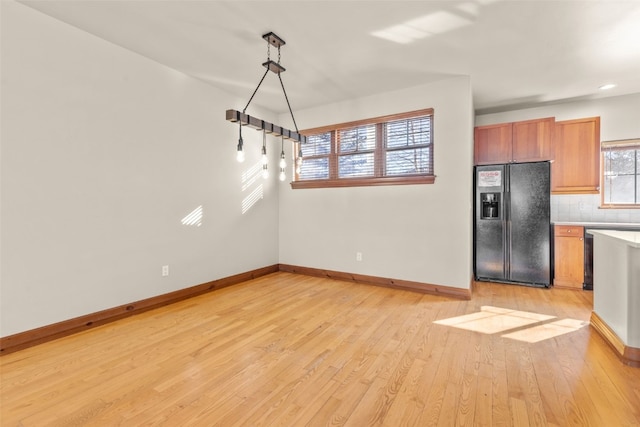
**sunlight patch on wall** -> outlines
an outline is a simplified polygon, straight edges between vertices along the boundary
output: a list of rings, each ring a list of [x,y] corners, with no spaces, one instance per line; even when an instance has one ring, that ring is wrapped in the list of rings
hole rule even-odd
[[[242,191],[246,190],[256,182],[257,180],[261,178],[262,167],[262,163],[258,162],[242,173]]]
[[[243,199],[242,204],[242,214],[246,213],[250,209],[255,205],[255,203],[264,197],[263,190],[263,185],[259,184],[248,196]]]
[[[199,227],[202,225],[203,213],[203,209],[202,205],[200,205],[182,219],[181,223],[186,226],[194,226]]]
[[[242,173],[241,180],[241,190],[243,193],[250,190],[255,185],[258,180],[263,181],[262,174],[263,167],[261,162],[257,162]],[[259,183],[247,196],[243,197],[241,209],[243,215],[249,210],[260,200],[264,198],[264,188],[262,183]]]

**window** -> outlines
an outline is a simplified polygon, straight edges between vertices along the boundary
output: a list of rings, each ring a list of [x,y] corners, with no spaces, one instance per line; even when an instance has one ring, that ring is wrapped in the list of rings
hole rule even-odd
[[[307,179],[314,180],[329,179],[329,158],[331,151],[331,133],[325,132],[323,133],[308,136],[308,142],[301,145],[303,161],[299,175],[303,175]]]
[[[625,208],[634,207],[640,207],[640,139],[629,140],[609,141],[601,143],[603,167],[603,180],[602,203],[603,207],[621,207]]]
[[[435,181],[433,161],[433,109],[412,112],[347,123],[308,130],[303,132],[308,138],[308,142],[301,145],[303,161],[295,180],[292,184],[292,188],[311,188],[357,186],[431,183]]]

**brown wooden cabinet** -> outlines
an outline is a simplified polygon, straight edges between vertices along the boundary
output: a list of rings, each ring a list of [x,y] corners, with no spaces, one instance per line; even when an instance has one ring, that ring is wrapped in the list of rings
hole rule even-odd
[[[478,165],[487,164],[512,163],[551,160],[551,148],[555,119],[551,118],[540,119],[483,126],[479,126],[474,129],[474,163]]]
[[[551,191],[555,194],[575,194],[598,193],[600,188],[600,117],[595,117],[581,119],[555,122],[555,131],[553,149],[554,161],[551,168]]]
[[[517,122],[513,123],[513,162],[524,162],[550,160],[552,158],[551,151],[553,137],[555,118],[545,118],[543,119],[533,120]]]
[[[556,225],[554,228],[554,286],[559,287],[577,289],[583,289],[584,277],[584,227],[580,226],[564,226]]]
[[[511,123],[504,123],[495,125],[482,126],[474,128],[474,163],[477,165],[507,163],[511,161],[512,157],[512,140],[513,128]]]

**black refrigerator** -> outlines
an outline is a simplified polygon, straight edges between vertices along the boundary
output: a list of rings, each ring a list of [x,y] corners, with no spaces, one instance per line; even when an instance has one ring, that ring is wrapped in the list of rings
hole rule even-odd
[[[549,287],[551,280],[551,256],[550,191],[550,162],[526,163],[476,166],[474,175],[475,193],[474,216],[474,269],[476,280]]]

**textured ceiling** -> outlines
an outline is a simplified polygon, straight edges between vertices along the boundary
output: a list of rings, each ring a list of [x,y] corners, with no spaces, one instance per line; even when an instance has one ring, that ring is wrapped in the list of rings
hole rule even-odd
[[[281,63],[287,70],[282,76],[293,110],[415,86],[459,75],[471,76],[474,105],[477,113],[507,110],[569,100],[640,93],[640,0],[528,1],[475,0],[463,1],[174,1],[64,1],[20,1],[42,12],[118,45],[240,96],[248,100],[265,70],[262,65],[267,56],[267,44],[260,36],[272,30],[285,40]],[[270,72],[253,102],[279,112],[287,111],[287,106],[276,76]],[[599,91],[598,87],[610,81],[618,85],[609,91]],[[277,60],[277,51],[272,48],[270,57]]]

